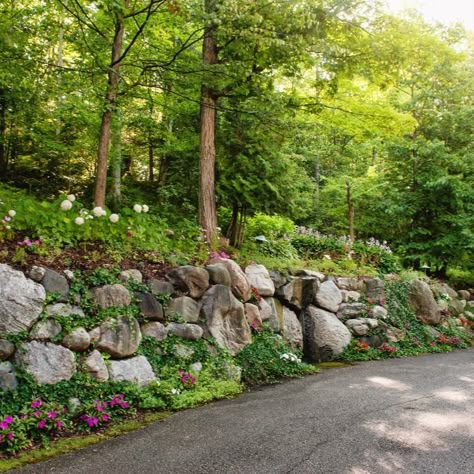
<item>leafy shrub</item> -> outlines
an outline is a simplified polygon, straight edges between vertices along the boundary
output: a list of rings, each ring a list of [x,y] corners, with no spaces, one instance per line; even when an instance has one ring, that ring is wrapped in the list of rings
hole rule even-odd
[[[249,218],[247,224],[247,238],[252,239],[256,236],[260,235],[264,235],[267,239],[272,240],[280,239],[286,237],[292,236],[295,232],[295,223],[290,219],[282,216],[274,215],[268,215],[260,213],[256,213],[253,217]]]

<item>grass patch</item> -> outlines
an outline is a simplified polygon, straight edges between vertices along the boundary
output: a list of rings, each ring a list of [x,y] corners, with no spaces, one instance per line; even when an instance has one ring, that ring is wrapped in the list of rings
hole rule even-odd
[[[172,413],[168,412],[150,413],[144,413],[141,417],[118,422],[99,433],[79,435],[75,435],[71,437],[57,439],[51,442],[49,446],[31,450],[20,454],[9,459],[0,459],[0,473],[6,472],[12,469],[16,469],[26,465],[42,462],[60,455],[66,454],[116,437],[142,428],[154,422],[164,420]]]

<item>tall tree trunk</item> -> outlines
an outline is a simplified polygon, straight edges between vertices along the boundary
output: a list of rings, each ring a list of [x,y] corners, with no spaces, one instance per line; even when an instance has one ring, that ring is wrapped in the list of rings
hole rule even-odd
[[[5,177],[7,173],[8,167],[7,135],[6,131],[7,127],[6,115],[7,107],[7,103],[6,92],[4,88],[0,88],[0,177]]]
[[[245,206],[240,206],[236,203],[234,203],[233,206],[232,216],[226,233],[226,237],[228,238],[231,245],[238,248],[242,245],[244,236],[246,215],[247,215],[247,210]]]
[[[60,109],[64,101],[63,100],[63,94],[61,90],[62,77],[63,73],[62,69],[63,65],[64,34],[65,14],[65,9],[63,6],[61,13],[59,32],[58,43],[57,63],[58,69],[58,82],[57,86],[58,92],[58,101],[59,107]],[[61,116],[57,118],[56,133],[57,138],[61,134],[62,124]]]
[[[354,219],[355,213],[353,199],[352,201],[351,185],[349,181],[347,181],[346,184],[346,193],[348,209],[349,234],[352,241],[356,240],[355,239],[355,232]]]
[[[203,231],[208,242],[212,242],[217,234],[217,218],[215,192],[215,162],[216,158],[215,143],[216,111],[217,101],[218,97],[208,84],[208,79],[204,78],[201,90],[201,121],[200,144],[200,170],[199,193],[199,223]],[[217,64],[218,60],[218,54],[217,45],[215,37],[215,25],[211,24],[206,26],[203,44],[203,63],[205,68]],[[209,14],[215,11],[215,0],[205,0],[205,11]]]
[[[111,167],[112,183],[111,196],[114,208],[118,209],[121,199],[121,189],[122,167],[122,147],[121,141],[122,123],[120,111],[115,111],[112,129],[112,150],[113,150]]]
[[[108,80],[100,129],[97,159],[96,164],[96,176],[94,202],[96,206],[105,207],[106,186],[108,161],[108,155],[111,131],[112,113],[116,103],[118,89],[120,64],[119,60],[121,55],[124,32],[124,25],[121,13],[116,13],[115,20],[115,31],[112,49],[112,55],[111,62],[108,73]],[[124,8],[129,8],[129,0],[125,0]]]

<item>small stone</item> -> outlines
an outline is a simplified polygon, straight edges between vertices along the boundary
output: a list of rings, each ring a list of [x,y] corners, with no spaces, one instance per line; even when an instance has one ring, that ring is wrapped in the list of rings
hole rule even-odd
[[[362,315],[366,315],[368,310],[367,306],[363,303],[344,303],[341,304],[337,313],[337,317],[342,320],[350,319],[354,319]]]
[[[217,264],[221,264],[225,266],[229,273],[231,278],[231,285],[232,291],[237,298],[245,302],[251,298],[251,286],[247,277],[238,264],[234,261],[230,259],[215,258],[210,260],[211,265]]]
[[[342,298],[343,303],[349,303],[358,302],[361,297],[361,295],[358,291],[341,290]]]
[[[337,312],[342,301],[342,296],[341,292],[338,288],[333,281],[328,280],[322,283],[321,284],[315,298],[316,302],[320,307],[333,313]]]
[[[271,315],[267,321],[269,326],[271,330],[277,333],[282,332],[284,325],[283,306],[279,300],[275,298],[265,298],[264,300],[271,310]]]
[[[166,315],[167,319],[172,320],[177,317],[181,318],[184,322],[196,323],[199,319],[199,310],[200,312],[199,304],[195,300],[187,296],[183,296],[170,300],[166,309]]]
[[[74,279],[74,273],[70,270],[67,269],[63,272],[68,281],[73,281]]]
[[[288,279],[281,273],[277,271],[270,271],[269,274],[274,284],[275,289],[277,289],[283,286],[288,283]]]
[[[84,311],[78,306],[74,306],[69,304],[61,303],[57,303],[46,307],[45,310],[48,316],[52,317],[57,316],[64,316],[71,317],[75,316],[77,317],[84,318],[85,316]]]
[[[245,272],[249,281],[251,286],[257,289],[258,293],[262,296],[273,296],[275,292],[275,287],[273,282],[268,271],[265,266],[256,264],[251,264],[246,267]]]
[[[121,272],[120,277],[121,281],[125,283],[126,283],[131,280],[133,280],[141,284],[143,280],[143,276],[141,272],[137,269],[128,269],[130,270],[125,270]]]
[[[167,276],[173,285],[189,293],[189,296],[196,299],[200,298],[209,286],[209,275],[206,270],[188,265],[179,267],[171,271]]]
[[[301,325],[295,313],[288,308],[283,306],[283,338],[290,346],[295,347],[301,349],[303,348],[303,334]]]
[[[29,339],[35,339],[44,341],[48,341],[54,338],[60,334],[62,330],[62,326],[58,322],[53,319],[47,319],[38,322],[35,324],[29,334]]]
[[[163,341],[167,336],[168,331],[166,327],[162,323],[158,322],[149,322],[141,325],[142,336],[152,337],[158,341]]]
[[[271,318],[272,314],[272,307],[263,297],[258,303],[258,307],[260,312],[260,316],[262,321],[266,321]]]
[[[148,286],[150,289],[153,295],[158,296],[168,295],[172,295],[174,292],[174,287],[170,282],[154,279],[150,279],[148,282]]]
[[[84,328],[80,327],[72,330],[71,333],[66,335],[63,339],[62,344],[69,349],[74,351],[81,352],[87,349],[90,345],[91,340],[89,334]]]
[[[6,360],[12,356],[15,350],[15,345],[11,342],[7,340],[3,339],[0,339],[0,361],[2,361]]]
[[[385,330],[385,334],[389,342],[391,342],[395,343],[405,339],[406,335],[405,331],[402,330],[398,328],[391,326],[390,326]]]
[[[187,340],[195,340],[200,339],[203,335],[203,329],[199,326],[195,324],[182,324],[171,322],[167,327],[169,333]]]
[[[101,354],[98,350],[94,350],[86,357],[82,359],[82,364],[85,370],[92,378],[98,382],[106,382],[109,378],[109,373],[105,362]]]
[[[459,297],[464,300],[469,301],[471,296],[469,291],[465,290],[459,290],[458,293]]]
[[[82,403],[79,398],[75,397],[72,397],[68,399],[68,405],[69,411],[73,413],[73,414],[78,413],[79,409],[82,407]]]
[[[91,295],[96,301],[99,307],[103,309],[110,307],[117,307],[128,306],[131,302],[131,298],[127,288],[120,284],[115,284],[111,285],[105,285],[101,287],[95,288],[91,291]]]
[[[365,284],[367,289],[367,295],[368,299],[373,299],[371,300],[379,301],[385,299],[385,288],[384,290],[385,284],[383,279],[377,278],[370,278],[365,280]]]
[[[245,303],[244,306],[244,310],[245,316],[249,325],[252,327],[256,328],[260,328],[262,326],[262,322],[259,309],[256,305],[249,303]]]
[[[109,375],[111,381],[120,382],[124,381],[131,382],[141,387],[148,385],[152,381],[156,380],[156,377],[148,360],[143,356],[137,356],[133,358],[124,360],[109,360]]]
[[[371,316],[376,319],[386,319],[388,315],[388,311],[383,307],[378,305],[376,305],[372,307],[371,312]]]
[[[191,371],[197,374],[201,372],[203,368],[203,366],[201,362],[196,362],[192,364],[191,363],[190,369],[191,367]]]
[[[13,366],[10,362],[0,362],[0,390],[6,391],[16,390],[18,386],[18,382],[16,378]]]
[[[218,264],[208,265],[206,267],[207,272],[208,270],[210,281],[214,284],[220,284],[229,287],[231,286],[232,282],[230,274],[225,265],[217,263]]]
[[[100,337],[96,344],[96,348],[117,358],[127,357],[135,353],[138,349],[141,339],[141,333],[138,321],[133,317],[122,316],[117,318],[111,318],[102,323],[100,327]]]
[[[191,348],[182,344],[175,344],[174,346],[174,350],[177,356],[178,356],[185,359],[189,359],[193,356],[195,351]]]
[[[66,302],[68,298],[69,292],[69,285],[65,276],[62,275],[53,270],[49,269],[45,269],[45,273],[43,279],[42,277],[41,283],[45,289],[47,293],[59,293],[59,301]]]
[[[90,342],[94,344],[100,339],[101,331],[100,327],[95,327],[97,328],[94,328],[90,331],[89,332]]]
[[[38,266],[33,266],[30,271],[29,273],[29,277],[36,282],[40,283],[42,280],[46,272],[46,269],[42,267]]]
[[[156,297],[152,294],[138,293],[138,292],[134,295],[139,301],[139,306],[141,311],[147,320],[156,321],[164,321],[165,317],[164,316],[163,308],[160,302],[157,301]]]

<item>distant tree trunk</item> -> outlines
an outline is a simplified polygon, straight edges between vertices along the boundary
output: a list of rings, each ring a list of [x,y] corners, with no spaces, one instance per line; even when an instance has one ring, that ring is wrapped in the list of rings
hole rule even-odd
[[[61,89],[62,77],[63,73],[62,69],[63,65],[63,59],[64,37],[65,11],[65,8],[63,6],[61,13],[59,33],[58,42],[58,51],[57,64],[59,69],[58,72],[58,89],[59,93],[58,98],[58,103],[60,107],[63,102],[63,97]],[[60,116],[57,118],[56,135],[58,138],[61,133],[62,123]]]
[[[237,203],[233,203],[233,209],[232,216],[226,233],[226,237],[228,238],[231,245],[238,248],[242,245],[244,237],[245,227],[245,222],[247,213],[247,209],[243,206],[239,206]]]
[[[216,109],[218,96],[215,93],[209,86],[204,78],[201,90],[201,121],[200,144],[200,170],[199,193],[199,223],[203,231],[208,242],[212,242],[217,234],[217,218],[215,192],[215,162],[216,158],[215,143]],[[218,56],[217,43],[215,37],[215,25],[211,24],[206,26],[203,44],[203,63],[205,68],[217,64],[218,60]],[[205,0],[205,9],[208,14],[215,11],[215,0]]]
[[[96,176],[94,202],[96,206],[104,207],[105,203],[109,145],[111,132],[112,112],[116,105],[117,94],[118,90],[120,62],[119,61],[121,55],[124,32],[124,25],[121,13],[116,13],[115,18],[115,31],[112,49],[112,55],[111,62],[108,73],[108,80],[100,129],[97,159],[96,164]],[[129,8],[129,0],[125,0],[125,8]]]
[[[121,141],[122,123],[120,112],[117,111],[115,114],[112,129],[112,150],[113,150],[111,167],[112,183],[111,196],[114,208],[118,209],[121,199],[121,190],[122,168],[122,145]]]
[[[6,89],[0,88],[0,177],[5,177],[7,173],[8,167],[8,157],[6,132],[7,126],[6,118],[7,102],[5,90]]]
[[[346,193],[348,209],[349,234],[352,241],[356,240],[355,239],[355,232],[354,219],[355,213],[353,199],[352,201],[351,185],[349,181],[347,181],[346,184]]]

